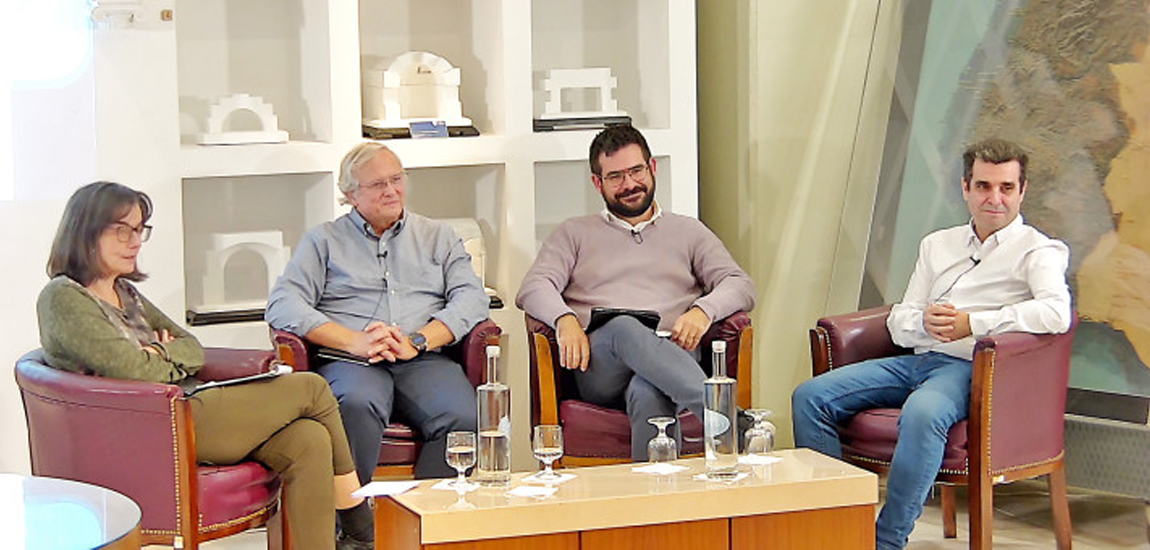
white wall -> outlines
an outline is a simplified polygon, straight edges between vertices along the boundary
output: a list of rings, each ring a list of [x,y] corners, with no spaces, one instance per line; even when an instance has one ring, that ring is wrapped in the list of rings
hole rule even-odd
[[[79,67],[65,75],[28,81],[13,79],[12,110],[14,201],[0,201],[0,257],[5,258],[0,284],[0,371],[0,438],[7,443],[0,450],[0,471],[29,472],[29,460],[22,402],[12,373],[16,359],[39,345],[34,301],[47,280],[45,266],[52,239],[66,200],[76,188],[97,179],[114,179],[152,194],[178,197],[178,182],[163,177],[177,147],[175,71],[168,60],[174,59],[174,41],[170,32],[156,32],[146,23],[129,32],[114,29],[97,32],[82,43],[87,47]],[[180,203],[173,201],[157,201],[156,219],[161,221],[141,257],[141,268],[152,276],[143,290],[166,311],[183,311],[183,291],[149,292],[149,288],[180,289],[183,275]],[[48,34],[45,43],[24,44],[29,51],[50,47],[54,34]],[[88,17],[80,5],[81,22]],[[114,62],[131,58],[135,63]]]
[[[0,276],[0,360],[0,439],[6,443],[0,448],[0,471],[28,473],[29,465],[23,408],[13,375],[14,364],[20,356],[39,345],[34,303],[39,290],[47,281],[45,266],[50,245],[66,199],[79,184],[91,180],[95,173],[94,73],[86,34],[72,37],[73,49],[43,60],[38,70],[9,65],[0,79],[0,85],[5,88],[0,106],[12,116],[0,131],[11,133],[0,138],[0,146],[11,145],[10,163],[0,160],[0,169],[12,177],[13,200],[0,200],[0,257],[4,258]],[[22,52],[53,47],[45,41],[60,36],[58,28],[42,41],[25,42]]]

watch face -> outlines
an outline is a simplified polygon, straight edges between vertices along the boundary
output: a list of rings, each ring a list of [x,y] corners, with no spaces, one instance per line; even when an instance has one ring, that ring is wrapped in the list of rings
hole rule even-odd
[[[421,352],[426,350],[427,344],[426,337],[421,333],[415,332],[408,336],[412,344],[417,350]]]

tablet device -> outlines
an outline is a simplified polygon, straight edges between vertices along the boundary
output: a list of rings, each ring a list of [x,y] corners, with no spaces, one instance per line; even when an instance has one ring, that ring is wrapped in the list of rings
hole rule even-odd
[[[288,374],[294,371],[291,366],[284,363],[275,362],[268,371],[252,375],[227,379],[211,381],[203,381],[193,377],[188,377],[178,382],[178,385],[183,389],[185,396],[191,396],[198,392],[208,389],[269,379]]]
[[[315,352],[316,357],[333,361],[345,361],[368,366],[372,364],[368,358],[352,354],[340,349],[321,346]]]
[[[654,331],[658,328],[660,321],[660,316],[657,311],[620,308],[612,308],[594,307],[591,311],[590,320],[586,332],[589,333],[600,327],[608,321],[619,315],[625,315],[633,317],[637,319],[644,325]]]

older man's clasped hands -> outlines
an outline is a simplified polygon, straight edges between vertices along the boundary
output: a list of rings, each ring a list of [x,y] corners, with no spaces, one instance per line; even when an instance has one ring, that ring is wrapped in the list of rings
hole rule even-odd
[[[419,354],[408,337],[398,325],[392,325],[378,320],[369,324],[365,329],[354,334],[349,351],[354,354],[365,357],[372,363],[383,361],[394,362],[398,360],[408,360]]]

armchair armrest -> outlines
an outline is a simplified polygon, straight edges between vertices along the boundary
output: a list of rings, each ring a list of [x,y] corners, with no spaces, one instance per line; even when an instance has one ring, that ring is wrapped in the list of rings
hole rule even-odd
[[[469,380],[473,386],[478,386],[484,382],[486,363],[486,346],[491,345],[498,345],[502,329],[491,319],[486,319],[477,325],[462,339],[457,343],[442,350],[446,355],[462,365]]]
[[[271,363],[276,357],[271,351],[222,348],[205,348],[205,363],[202,369],[196,373],[196,378],[206,381],[224,380],[257,374],[268,371]]]
[[[309,344],[300,336],[288,331],[280,330],[273,330],[271,334],[276,360],[292,366],[294,371],[307,371],[311,370],[309,351]]]
[[[176,385],[109,378],[68,372],[49,367],[43,357],[42,352],[37,350],[22,357],[17,363],[16,378],[22,389],[38,398],[58,402],[63,405],[79,407],[105,408],[133,412],[167,415],[170,411],[170,402],[183,396],[183,390]]]
[[[1072,344],[1078,323],[1076,315],[1068,332],[1061,334],[1006,333],[980,338],[976,344],[972,380],[970,419],[971,460],[989,458],[989,470],[996,475],[1051,461],[1059,457],[1063,451],[1065,406]],[[978,433],[985,434],[980,441]]]
[[[819,375],[833,368],[855,363],[874,358],[908,354],[914,350],[896,346],[891,340],[886,324],[886,319],[891,309],[888,305],[840,315],[824,317],[818,321],[816,327],[810,331],[810,340],[813,375]]]
[[[527,332],[531,370],[529,374],[531,381],[532,425],[549,424],[559,424],[558,404],[559,400],[559,382],[556,378],[555,359],[552,355],[552,349],[556,344],[554,328],[524,313]]]
[[[700,341],[702,364],[709,375],[712,370],[710,349],[712,341],[719,339],[727,342],[726,373],[738,381],[736,399],[738,406],[745,409],[751,407],[751,369],[753,354],[753,330],[750,317],[746,312],[740,311],[712,324]]]

